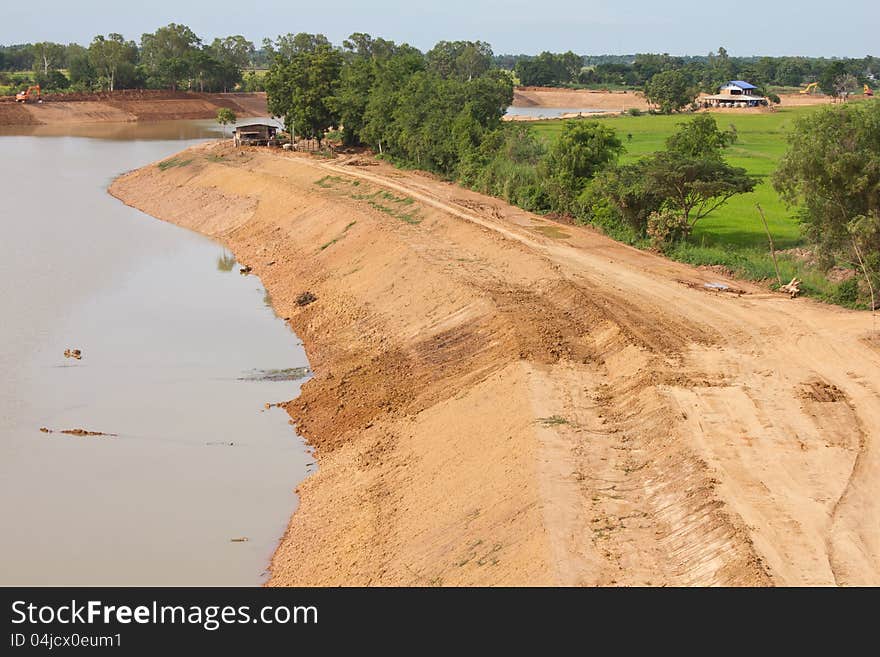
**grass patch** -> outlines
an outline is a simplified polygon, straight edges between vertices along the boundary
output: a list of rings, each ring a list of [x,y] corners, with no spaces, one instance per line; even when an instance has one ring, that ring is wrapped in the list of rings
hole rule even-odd
[[[775,270],[769,251],[750,248],[743,248],[699,245],[688,243],[678,243],[668,249],[665,253],[670,258],[696,266],[707,265],[722,265],[731,270],[736,277],[744,279],[767,282],[773,290],[778,288]],[[829,280],[821,269],[785,254],[777,254],[780,276],[785,284],[795,277],[801,281],[801,288],[806,295],[828,302],[852,308],[863,309],[868,305],[857,303],[857,289],[852,289],[857,279],[836,283]]]
[[[412,207],[415,203],[414,199],[406,196],[397,196],[386,190],[373,188],[365,183],[362,190],[355,191],[351,188],[361,188],[361,181],[328,174],[314,183],[325,189],[332,189],[338,191],[355,200],[364,201],[375,209],[412,225],[418,225],[422,220],[416,208]],[[336,238],[321,247],[321,251],[330,246],[340,238]]]
[[[170,168],[179,167],[183,167],[189,165],[194,160],[190,159],[182,159],[176,156],[158,163],[157,166],[160,170],[164,171]]]
[[[352,221],[341,231],[340,235],[319,247],[319,251],[322,251],[336,243],[344,236],[346,232],[358,222]]]

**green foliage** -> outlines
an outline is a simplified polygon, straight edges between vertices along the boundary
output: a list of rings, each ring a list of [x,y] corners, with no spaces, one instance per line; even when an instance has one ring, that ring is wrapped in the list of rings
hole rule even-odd
[[[88,49],[88,62],[91,69],[97,76],[96,81],[104,80],[108,89],[112,91],[116,88],[119,70],[127,64],[132,68],[138,57],[137,47],[133,41],[126,41],[122,35],[117,33],[111,33],[106,38],[101,34],[94,38]]]
[[[707,157],[721,158],[721,151],[735,142],[738,134],[733,130],[723,131],[719,129],[713,116],[709,114],[699,114],[686,123],[679,125],[674,133],[667,138],[666,143],[667,150],[689,157]]]
[[[542,168],[552,212],[569,213],[575,212],[575,201],[593,177],[602,169],[615,161],[624,148],[615,131],[604,124],[594,121],[570,121],[565,124],[562,134],[549,150]]]
[[[816,244],[827,258],[838,252],[848,253],[850,261],[856,259],[855,249],[860,248],[864,257],[874,259],[880,252],[880,104],[873,102],[830,107],[801,118],[789,138],[790,147],[773,176],[773,184],[786,202],[799,208],[801,224],[808,239]]]
[[[320,142],[323,138],[325,131],[339,124],[339,117],[332,100],[338,85],[343,62],[342,54],[321,39],[321,35],[298,35],[276,56],[264,82],[268,96],[269,111],[275,116],[284,116],[288,131],[293,135],[316,139]]]
[[[193,159],[184,159],[176,156],[160,162],[156,165],[162,172],[170,168],[181,167],[187,166],[192,163]]]
[[[660,111],[666,114],[678,111],[693,102],[697,94],[697,90],[693,87],[691,82],[685,74],[677,70],[667,70],[656,74],[645,85],[645,97],[651,103],[659,107]]]
[[[716,156],[693,157],[674,151],[656,153],[645,161],[646,186],[664,199],[664,206],[676,209],[692,228],[701,219],[725,203],[733,196],[752,191],[757,182],[744,168],[733,167]]]
[[[429,69],[443,78],[455,77],[464,80],[470,80],[482,76],[492,67],[492,50],[489,44],[481,41],[472,42],[466,41],[440,41],[431,50],[426,53],[426,61]]]
[[[221,108],[217,110],[216,119],[218,124],[224,126],[224,132],[227,125],[235,123],[237,118],[235,114],[231,109],[227,108]]]
[[[664,199],[662,195],[650,185],[646,170],[647,164],[643,161],[611,168],[599,175],[590,188],[590,194],[584,199],[589,201],[589,213],[595,215],[598,199],[602,199],[606,202],[598,205],[604,209],[602,223],[606,228],[617,220],[622,221],[635,235],[645,235],[649,216],[661,208]]]
[[[534,57],[527,58],[523,57],[516,62],[514,70],[521,83],[526,86],[553,86],[566,83],[577,82],[583,63],[583,58],[570,51],[562,54],[556,54],[545,51]]]
[[[649,216],[647,222],[647,235],[653,247],[663,249],[666,245],[686,239],[690,232],[691,227],[687,220],[679,211],[666,207],[661,210],[652,212]]]
[[[510,203],[531,211],[546,211],[550,204],[536,168],[547,152],[529,127],[521,125],[504,125],[486,134],[479,147],[469,152],[463,157],[458,170],[459,181],[471,188],[503,199]]]

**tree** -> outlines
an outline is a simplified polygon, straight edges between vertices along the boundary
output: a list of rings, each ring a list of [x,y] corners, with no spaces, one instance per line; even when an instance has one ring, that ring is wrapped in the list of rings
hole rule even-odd
[[[667,150],[675,152],[685,156],[698,158],[703,157],[710,157],[721,158],[721,151],[728,146],[736,141],[737,135],[733,130],[723,131],[718,128],[716,121],[710,114],[698,114],[691,120],[678,126],[675,132],[666,139]]]
[[[647,174],[646,160],[637,163],[614,167],[602,172],[597,176],[590,188],[591,195],[606,199],[619,214],[625,224],[638,235],[645,235],[649,215],[661,209],[664,199],[660,192],[653,187]]]
[[[368,103],[370,99],[372,87],[376,83],[380,70],[400,50],[393,42],[379,38],[375,39],[366,33],[355,33],[343,42],[343,53],[344,63],[335,95],[329,102],[338,116],[344,128],[344,143],[351,145],[362,143]]]
[[[137,56],[137,48],[133,41],[126,42],[120,33],[111,33],[106,38],[101,34],[94,38],[88,49],[88,56],[90,65],[98,74],[106,79],[110,91],[115,90],[118,71],[126,62],[133,63]]]
[[[575,200],[599,171],[616,160],[624,148],[614,129],[595,121],[565,122],[562,134],[549,150],[544,166],[546,183],[552,210],[556,212],[569,213],[573,212]]]
[[[296,34],[289,33],[277,37],[274,43],[268,42],[268,46],[272,51],[274,56],[279,57],[287,61],[292,61],[298,54],[315,52],[319,48],[332,47],[327,37],[322,34],[318,34],[300,33]],[[267,44],[266,40],[264,41],[264,48]]]
[[[774,187],[789,205],[800,209],[800,219],[806,237],[817,246],[820,253],[830,260],[835,253],[847,253],[852,257],[854,239],[876,270],[880,255],[880,217],[880,103],[872,102],[830,107],[800,118],[789,137],[789,148],[773,176]]]
[[[181,80],[187,78],[188,70],[186,58],[192,51],[201,48],[201,40],[189,27],[179,24],[172,23],[158,29],[153,33],[144,33],[141,38],[141,60],[150,75],[160,84],[176,90]]]
[[[35,70],[42,70],[43,75],[48,75],[50,69],[56,69],[61,67],[63,58],[65,54],[65,47],[61,44],[49,42],[41,42],[33,44],[32,49],[34,60],[33,66]]]
[[[676,151],[667,151],[657,153],[645,161],[643,173],[650,191],[664,199],[664,206],[677,210],[692,229],[699,220],[724,204],[735,195],[753,191],[758,180],[746,173],[745,168],[733,167],[719,157],[711,156],[692,157]]]
[[[645,87],[645,97],[651,103],[659,107],[662,112],[667,114],[680,110],[693,102],[696,96],[696,91],[691,85],[686,75],[678,70],[667,70],[656,74],[649,80]]]
[[[836,77],[833,81],[833,87],[836,95],[840,98],[846,100],[847,96],[856,90],[859,86],[857,78],[853,75],[849,73],[845,73]]]
[[[521,83],[527,86],[550,86],[569,81],[569,71],[566,66],[572,66],[571,58],[564,55],[558,55],[545,51],[535,57],[527,59],[523,58],[516,61],[515,72]]]
[[[834,61],[824,68],[818,81],[821,91],[827,95],[832,96],[838,95],[838,91],[837,80],[841,78],[847,74],[846,65],[843,61]]]
[[[343,59],[341,53],[328,44],[318,43],[313,49],[303,48],[296,51],[290,58],[278,53],[265,79],[269,111],[275,116],[284,116],[287,128],[291,133],[321,141],[326,130],[338,124],[338,115],[334,112],[332,100],[339,82]],[[307,39],[301,39],[307,43],[316,41]]]
[[[255,53],[254,44],[240,35],[236,35],[214,40],[208,49],[211,56],[216,62],[213,73],[214,77],[213,82],[225,92],[234,87],[242,80],[242,72],[253,60]]]
[[[471,80],[483,74],[491,68],[493,53],[488,43],[478,41],[474,42],[466,41],[440,41],[431,50],[426,53],[426,59],[429,69],[444,78],[453,77],[467,80]]]
[[[226,134],[226,126],[235,123],[237,118],[234,112],[228,108],[219,108],[216,116],[218,124],[222,125],[224,129],[224,137]]]

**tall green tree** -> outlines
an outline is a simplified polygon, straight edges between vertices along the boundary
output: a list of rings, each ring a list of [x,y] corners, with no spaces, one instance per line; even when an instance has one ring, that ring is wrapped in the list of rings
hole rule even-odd
[[[799,217],[806,237],[819,248],[820,252],[829,260],[837,253],[846,253],[851,260],[855,260],[854,243],[871,259],[875,272],[880,264],[880,102],[865,102],[832,107],[799,118],[789,138],[789,148],[773,176],[773,184],[784,200],[800,210]]]
[[[42,71],[43,75],[48,75],[49,71],[62,67],[65,54],[65,47],[61,44],[50,42],[39,42],[32,45],[33,61],[33,67],[35,71]]]
[[[660,111],[667,114],[680,110],[694,101],[698,91],[691,84],[687,76],[679,70],[667,70],[656,74],[648,82],[645,87],[645,97],[650,103],[659,107]]]
[[[115,90],[119,69],[127,63],[133,65],[137,58],[138,52],[134,41],[126,41],[122,35],[117,33],[111,33],[106,37],[99,35],[94,38],[88,49],[88,56],[91,67],[106,80],[110,91]]]
[[[562,133],[550,149],[544,164],[544,173],[552,210],[556,212],[573,213],[575,201],[598,172],[615,161],[623,150],[623,146],[615,130],[597,121],[570,121],[565,123]]]
[[[731,130],[725,131],[720,130],[714,117],[706,112],[695,116],[689,121],[678,126],[673,134],[668,137],[666,141],[667,150],[672,151],[688,157],[696,157],[721,158],[723,150],[737,140],[737,134]]]
[[[201,48],[202,43],[200,38],[186,25],[171,23],[166,26],[158,28],[155,32],[142,34],[140,48],[141,62],[156,82],[173,90],[177,89],[181,81],[188,78],[189,69],[187,58],[192,52]]]
[[[689,156],[676,151],[664,151],[656,154],[645,161],[643,171],[649,190],[664,199],[664,206],[676,211],[692,230],[698,221],[723,205],[733,196],[753,191],[758,180],[748,174],[744,168],[734,167],[715,156]]]
[[[339,83],[343,60],[342,53],[328,44],[317,43],[313,49],[303,49],[293,53],[290,57],[279,52],[265,78],[269,111],[275,116],[283,116],[287,127],[291,133],[307,138],[315,138],[320,142],[328,129],[339,124],[338,115],[334,110],[332,101]]]

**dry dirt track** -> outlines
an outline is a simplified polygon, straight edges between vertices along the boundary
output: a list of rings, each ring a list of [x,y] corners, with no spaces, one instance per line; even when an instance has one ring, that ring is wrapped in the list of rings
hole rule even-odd
[[[196,149],[192,165],[163,171],[151,166],[118,179],[111,192],[148,213],[221,238],[264,279],[276,307],[304,340],[317,375],[287,409],[318,451],[320,471],[301,486],[302,503],[273,561],[271,584],[555,584],[616,585],[880,584],[880,345],[868,315],[786,298],[625,247],[585,229],[558,226],[497,201],[423,175],[374,166],[255,151],[238,154],[224,144]],[[725,281],[746,294],[709,292],[703,282]],[[314,291],[319,301],[300,309],[292,301],[304,288]]]

